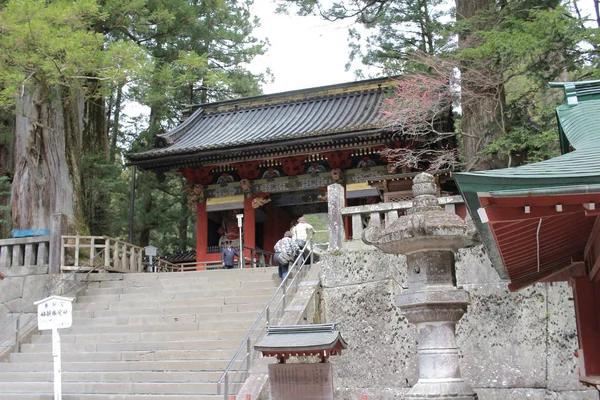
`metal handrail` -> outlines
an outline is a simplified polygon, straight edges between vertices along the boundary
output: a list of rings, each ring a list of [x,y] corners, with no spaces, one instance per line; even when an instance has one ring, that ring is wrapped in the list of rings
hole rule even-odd
[[[282,281],[261,312],[224,371],[217,383],[217,395],[223,394],[225,400],[229,400],[229,390],[231,385],[237,383],[236,378],[240,372],[249,373],[253,360],[252,338],[263,319],[265,324],[261,331],[257,334],[256,342],[263,336],[266,331],[266,327],[270,325],[271,321],[276,320],[282,316],[285,310],[288,297],[293,297],[297,291],[301,278],[301,274],[306,274],[309,269],[308,265],[312,266],[314,260],[312,243],[314,235],[311,235],[288,271],[287,275],[282,280]],[[234,370],[234,363],[241,361],[241,366]],[[272,312],[271,307],[275,301],[281,295]],[[310,264],[306,264],[308,259],[310,259]],[[243,354],[244,358],[240,358]],[[229,375],[233,372],[233,376]]]
[[[15,344],[16,351],[20,352],[20,337],[19,333],[27,332],[33,328],[37,323],[37,315],[35,306],[34,305],[22,312],[17,313],[5,324],[0,329],[0,344],[7,342],[12,335],[16,335]],[[52,286],[45,290],[46,295],[59,294],[66,293],[73,289],[77,286],[77,277],[81,275],[75,270],[67,274],[61,273],[64,276]],[[104,265],[95,265],[95,260],[104,254],[104,250],[100,250],[92,259],[80,267],[87,271],[80,280],[82,281],[88,277],[90,273],[97,271],[100,269],[104,269]],[[33,314],[32,318],[24,326],[19,326],[18,318],[24,314]],[[63,288],[62,293],[56,293],[59,288],[67,281],[72,283],[68,286]],[[16,329],[6,332],[12,325],[17,320],[17,325]],[[87,288],[87,284],[76,290],[75,295],[83,289]]]

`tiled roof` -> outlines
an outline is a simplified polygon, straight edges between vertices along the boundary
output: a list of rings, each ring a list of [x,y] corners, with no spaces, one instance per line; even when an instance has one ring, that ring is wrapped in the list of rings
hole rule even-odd
[[[202,105],[183,123],[168,133],[160,136],[157,141],[164,146],[142,153],[129,154],[128,157],[134,164],[138,161],[230,148],[241,148],[250,144],[282,142],[292,139],[313,138],[351,132],[366,132],[382,130],[382,119],[380,106],[385,94],[385,85],[390,86],[394,80],[387,78],[324,87],[217,103]]]
[[[302,351],[327,350],[339,345],[343,350],[347,345],[340,333],[336,328],[336,324],[314,324],[312,325],[298,325],[276,326],[270,326],[266,335],[255,345],[255,349],[259,351],[270,351],[274,352],[287,350]]]

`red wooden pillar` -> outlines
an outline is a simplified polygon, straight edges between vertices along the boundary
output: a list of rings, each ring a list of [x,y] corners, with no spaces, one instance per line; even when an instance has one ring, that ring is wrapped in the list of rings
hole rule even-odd
[[[244,212],[243,231],[243,235],[244,247],[252,249],[256,248],[256,242],[255,231],[256,227],[255,220],[255,210],[252,206],[252,196],[249,196],[244,199]],[[244,256],[249,258],[251,255],[250,250],[244,250]]]
[[[200,263],[206,261],[207,261],[208,233],[208,216],[205,202],[198,202],[197,207],[197,216],[196,239],[196,254],[197,270],[203,270],[206,268]]]
[[[278,239],[277,235],[278,231],[277,222],[278,218],[277,211],[274,207],[270,205],[264,208],[267,214],[267,218],[265,222],[264,233],[264,250],[270,252],[274,252],[274,246]]]
[[[600,377],[600,284],[590,282],[588,276],[574,277],[571,282],[573,288],[579,345],[583,353],[578,356],[583,358],[583,365],[580,364],[580,374],[581,378],[588,377]]]

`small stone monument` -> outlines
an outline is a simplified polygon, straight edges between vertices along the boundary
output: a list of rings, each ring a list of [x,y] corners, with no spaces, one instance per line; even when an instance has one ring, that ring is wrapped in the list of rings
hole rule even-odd
[[[264,357],[277,357],[278,364],[269,364],[268,368],[270,391],[270,398],[276,400],[333,400],[332,366],[327,361],[330,355],[339,355],[347,346],[335,324],[313,324],[311,325],[297,325],[275,326],[268,327],[267,333],[254,347],[257,351],[261,351]],[[291,357],[309,357],[314,355],[321,360],[317,363],[285,363]]]
[[[470,226],[457,215],[445,211],[438,205],[434,176],[423,173],[415,177],[413,184],[413,208],[384,229],[369,227],[363,233],[363,241],[380,249],[385,253],[406,255],[408,268],[408,289],[396,298],[396,303],[408,320],[416,325],[418,333],[419,380],[407,394],[406,399],[429,400],[477,400],[477,395],[462,378],[459,367],[459,358],[455,337],[455,325],[465,312],[470,301],[469,294],[462,289],[457,289],[454,265],[456,250],[476,244],[474,227]]]

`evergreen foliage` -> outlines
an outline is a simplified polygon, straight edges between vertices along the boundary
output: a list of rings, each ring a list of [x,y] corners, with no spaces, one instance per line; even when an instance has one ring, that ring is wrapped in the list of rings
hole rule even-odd
[[[260,94],[265,75],[250,73],[245,67],[255,55],[264,53],[267,43],[252,36],[252,31],[259,21],[250,16],[251,1],[222,0],[216,1],[175,0],[166,2],[139,0],[53,0],[7,0],[0,3],[0,26],[4,34],[0,37],[0,106],[13,114],[15,102],[27,87],[44,89],[49,102],[56,93],[55,87],[65,87],[71,93],[83,93],[91,111],[97,105],[102,114],[97,114],[103,125],[96,125],[106,135],[93,146],[81,148],[79,169],[70,174],[83,199],[83,223],[91,233],[128,239],[127,221],[129,212],[131,169],[125,167],[124,153],[128,151],[142,151],[152,147],[154,135],[168,130],[180,122],[182,110],[194,103]],[[184,250],[192,245],[194,219],[181,198],[182,182],[179,176],[169,176],[161,182],[153,174],[138,171],[133,243],[144,245],[151,243],[165,251]],[[150,119],[131,119],[126,115],[125,106],[130,101],[150,108]]]
[[[548,83],[557,80],[577,80],[598,78],[598,29],[600,25],[598,0],[552,0],[427,0],[337,1],[327,8],[312,0],[291,0],[280,9],[287,12],[294,4],[299,15],[320,14],[327,20],[352,19],[366,29],[349,29],[350,60],[361,60],[363,64],[379,68],[383,75],[402,75],[403,79],[417,82],[424,79],[448,79],[455,89],[461,88],[456,105],[462,108],[462,131],[457,132],[464,138],[463,159],[466,168],[483,167],[482,163],[473,159],[493,159],[486,167],[503,167],[541,160],[557,154],[557,128],[552,109],[563,100],[559,93],[548,90]],[[596,15],[590,20],[581,11],[584,2],[595,7]],[[477,143],[474,148],[466,145],[468,139]],[[363,70],[359,68],[355,75],[364,76]]]

